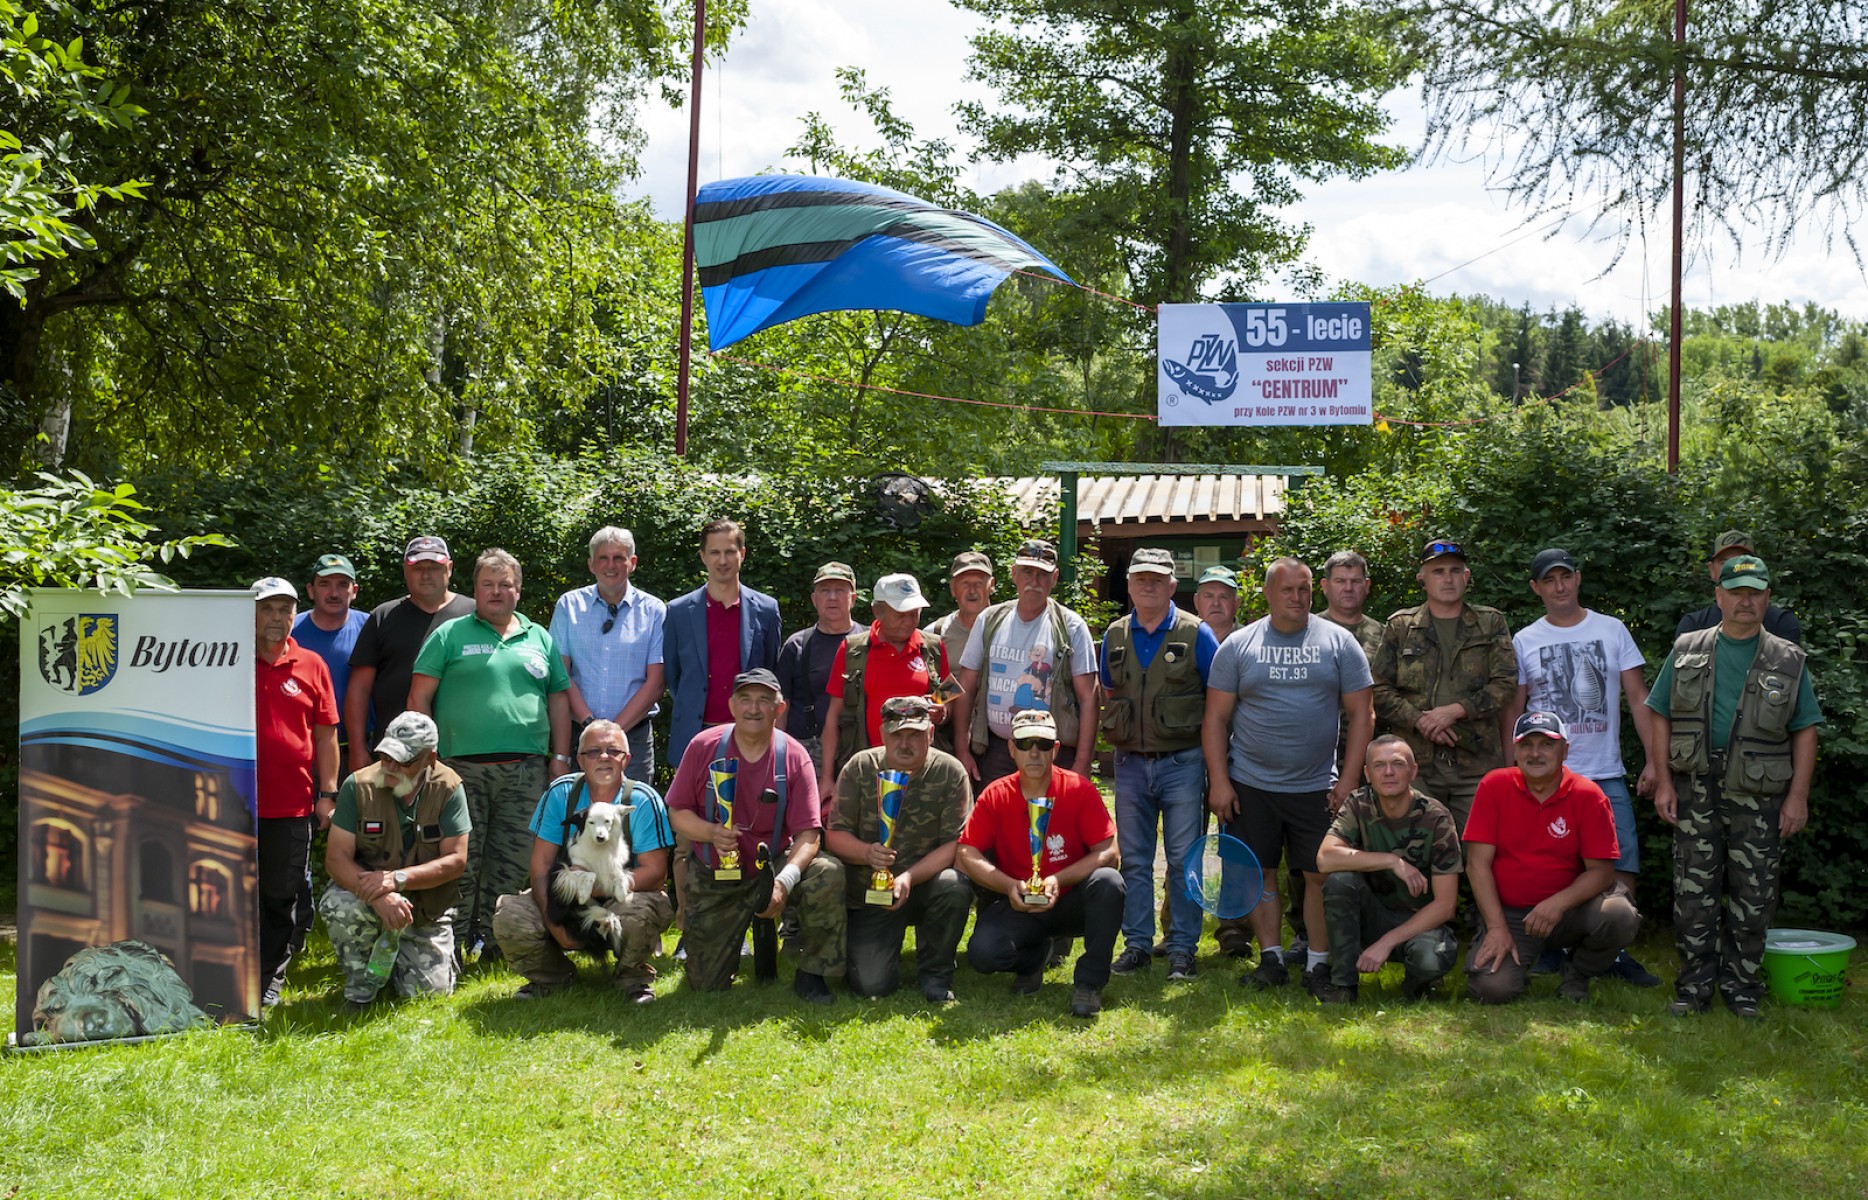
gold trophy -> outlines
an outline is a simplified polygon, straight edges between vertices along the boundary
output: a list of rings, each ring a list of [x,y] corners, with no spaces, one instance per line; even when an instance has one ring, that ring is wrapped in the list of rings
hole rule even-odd
[[[1052,898],[1045,894],[1042,867],[1045,839],[1052,810],[1049,795],[1028,799],[1029,833],[1032,856],[1032,869],[1030,879],[1023,884],[1024,902],[1029,908],[1048,908],[1052,903]]]
[[[709,766],[709,790],[718,823],[733,829],[738,760],[722,758],[713,761]],[[717,851],[718,863],[713,877],[718,881],[735,882],[742,880],[739,850]]]
[[[877,788],[881,831],[880,846],[890,848],[907,782],[910,777],[908,773],[895,770],[878,771]],[[865,896],[867,904],[891,908],[895,902],[895,876],[887,869],[877,869],[872,874],[871,885]]]

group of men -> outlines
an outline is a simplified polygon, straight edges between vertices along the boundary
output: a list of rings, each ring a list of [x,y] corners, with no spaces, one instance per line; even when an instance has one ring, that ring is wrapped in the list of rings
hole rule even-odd
[[[478,556],[471,599],[449,591],[452,561],[441,538],[415,537],[403,554],[407,596],[356,614],[356,570],[339,554],[319,558],[291,638],[296,589],[282,578],[259,581],[262,951],[270,1001],[308,921],[311,829],[328,823],[330,887],[320,901],[354,1006],[381,992],[450,991],[465,956],[505,957],[534,997],[570,984],[584,939],[551,914],[549,882],[590,803],[627,809],[629,886],[594,898],[612,914],[615,986],[648,1003],[664,931],[679,923],[687,983],[701,991],[730,985],[755,922],[777,923],[799,955],[793,990],[810,1003],[833,1003],[836,976],[857,996],[899,988],[906,931],[914,929],[916,983],[929,1001],[950,1001],[963,932],[977,907],[967,961],[1029,994],[1080,938],[1069,1010],[1092,1018],[1110,977],[1144,971],[1162,954],[1172,980],[1193,978],[1203,913],[1186,888],[1166,887],[1156,942],[1156,846],[1164,847],[1172,881],[1214,818],[1264,865],[1267,886],[1252,911],[1219,927],[1220,950],[1259,958],[1241,983],[1277,988],[1296,970],[1319,1001],[1354,1001],[1362,976],[1401,961],[1404,997],[1426,997],[1454,965],[1462,873],[1478,925],[1466,960],[1467,991],[1482,1003],[1515,1000],[1539,966],[1560,974],[1559,995],[1580,1001],[1601,974],[1659,983],[1625,953],[1641,921],[1631,899],[1639,851],[1619,740],[1623,696],[1648,757],[1637,786],[1675,828],[1675,918],[1681,961],[1673,1012],[1701,1012],[1717,989],[1732,1012],[1753,1017],[1780,842],[1805,824],[1818,713],[1802,653],[1769,600],[1769,571],[1738,532],[1714,544],[1715,620],[1689,615],[1651,695],[1627,627],[1581,605],[1581,566],[1561,548],[1537,554],[1528,573],[1547,615],[1513,636],[1499,611],[1466,601],[1471,576],[1464,546],[1436,539],[1419,556],[1424,602],[1380,622],[1366,615],[1368,563],[1347,550],[1323,563],[1321,612],[1307,565],[1281,557],[1264,573],[1265,618],[1240,627],[1237,576],[1217,566],[1196,579],[1193,614],[1178,607],[1173,554],[1141,547],[1126,566],[1131,608],[1096,640],[1081,616],[1054,600],[1059,561],[1050,543],[1027,540],[1012,561],[1013,598],[994,603],[993,562],[978,551],[956,556],[947,583],[957,609],[930,624],[919,580],[897,572],[874,581],[869,625],[855,622],[856,572],[827,562],[813,578],[814,624],[782,638],[776,601],[740,581],[747,546],[737,523],[718,519],[699,538],[706,584],[666,604],[629,583],[638,557],[629,531],[607,526],[590,539],[591,584],[560,596],[548,630],[518,613],[522,568],[501,549]],[[651,720],[667,695],[673,784],[656,794]],[[1114,750],[1114,813],[1089,778],[1099,733]]]

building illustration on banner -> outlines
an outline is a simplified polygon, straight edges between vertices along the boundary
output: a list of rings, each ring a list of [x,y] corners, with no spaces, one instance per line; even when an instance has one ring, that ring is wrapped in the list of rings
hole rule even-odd
[[[104,599],[94,594],[37,592],[21,652],[19,996],[16,1023],[25,1033],[39,988],[80,949],[134,939],[169,956],[200,1007],[218,1020],[244,1019],[259,1012],[251,659],[239,641],[201,638],[251,624],[251,597],[219,593]]]

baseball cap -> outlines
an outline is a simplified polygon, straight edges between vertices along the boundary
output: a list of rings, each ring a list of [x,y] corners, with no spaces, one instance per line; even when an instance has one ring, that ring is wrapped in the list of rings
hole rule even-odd
[[[434,721],[425,714],[415,711],[405,711],[389,723],[375,749],[377,753],[386,755],[400,763],[406,764],[419,753],[436,749],[438,745],[438,731]]]
[[[1727,550],[1738,549],[1750,555],[1755,549],[1750,534],[1739,530],[1728,530],[1719,534],[1713,541],[1711,557],[1715,558]]]
[[[855,576],[852,568],[842,562],[830,561],[819,567],[814,576],[812,584],[813,588],[824,581],[833,581],[847,583],[853,590],[855,586]]]
[[[1171,551],[1159,548],[1140,548],[1133,552],[1127,571],[1129,575],[1141,573],[1154,573],[1166,575],[1171,578],[1176,574]]]
[[[1197,580],[1196,587],[1210,583],[1222,583],[1236,590],[1238,586],[1237,573],[1230,568],[1222,566],[1213,566],[1206,569]]]
[[[279,596],[288,596],[297,601],[298,594],[294,585],[281,577],[269,576],[255,581],[251,588],[253,598],[257,601]]]
[[[741,673],[734,678],[732,689],[735,693],[745,687],[754,686],[767,688],[775,694],[783,696],[777,677],[771,670],[764,668],[757,668],[753,670]]]
[[[929,603],[921,592],[918,582],[913,575],[904,573],[884,575],[876,581],[871,603],[885,606],[897,612],[917,611],[928,607]]]
[[[1554,713],[1539,711],[1523,713],[1514,724],[1513,743],[1522,741],[1531,736],[1541,736],[1568,741],[1567,725]]]
[[[1574,572],[1580,571],[1576,561],[1567,551],[1557,548],[1550,548],[1539,552],[1532,560],[1530,568],[1530,578],[1534,581],[1540,581],[1552,570],[1561,568]]]
[[[425,535],[412,538],[405,547],[405,563],[412,563],[424,561],[451,561],[451,556],[446,541],[436,536]]]
[[[1771,586],[1769,571],[1765,563],[1755,555],[1742,555],[1727,560],[1720,569],[1719,586],[1727,590],[1738,589],[1766,590]]]
[[[314,565],[312,577],[316,578],[332,575],[342,575],[354,580],[358,577],[351,560],[340,554],[327,554],[319,557]]]
[[[881,705],[882,730],[885,734],[905,730],[929,730],[933,727],[931,702],[927,697],[918,695],[906,695],[888,698]]]
[[[1441,556],[1457,557],[1463,561],[1468,561],[1468,556],[1461,543],[1446,539],[1436,539],[1425,543],[1418,562],[1425,563]]]
[[[1014,713],[1012,720],[1012,740],[1037,737],[1055,739],[1057,735],[1053,716],[1050,711],[1042,709],[1027,709]]]
[[[968,572],[982,572],[990,576],[993,572],[993,566],[989,556],[979,551],[964,551],[954,557],[950,569],[950,579]]]
[[[1024,542],[1020,547],[1014,562],[1014,566],[1027,566],[1049,572],[1056,572],[1058,568],[1058,560],[1056,548],[1046,540],[1032,539]]]

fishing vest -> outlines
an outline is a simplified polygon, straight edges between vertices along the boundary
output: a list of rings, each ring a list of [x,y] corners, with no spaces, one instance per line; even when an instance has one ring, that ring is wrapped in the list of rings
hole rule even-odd
[[[1065,609],[1053,599],[1048,599],[1046,613],[1051,625],[1054,666],[1050,709],[1060,746],[1076,746],[1079,734],[1079,712],[1070,669],[1071,650],[1068,626],[1064,616]],[[983,611],[978,619],[983,623],[980,674],[969,730],[970,746],[974,754],[984,753],[988,746],[989,728],[986,697],[990,675],[992,643],[998,631],[1016,608],[1016,599],[992,605]]]
[[[405,869],[438,859],[442,838],[440,819],[451,793],[463,783],[451,768],[436,760],[414,797],[415,839],[405,852],[400,824],[403,804],[388,784],[380,762],[356,772],[352,777],[357,808],[356,861],[368,871]],[[431,925],[459,900],[458,879],[430,888],[404,893],[414,910],[414,925]]]
[[[1104,667],[1110,680],[1100,722],[1101,731],[1113,746],[1124,751],[1173,752],[1200,746],[1207,690],[1195,660],[1200,619],[1175,607],[1171,625],[1145,670],[1139,664],[1133,643],[1134,613],[1113,622],[1106,634]]]
[[[839,772],[855,752],[868,748],[867,734],[865,682],[867,653],[870,643],[870,629],[861,629],[850,634],[844,645],[845,665],[843,677],[843,707],[839,722],[838,754],[833,769]],[[937,639],[931,652],[927,636],[921,634],[921,652],[927,663],[930,684],[945,675],[944,654]]]
[[[1785,793],[1793,772],[1788,724],[1795,710],[1807,653],[1798,645],[1761,629],[1757,650],[1736,705],[1735,721],[1726,745],[1722,788],[1728,792],[1769,798]],[[1672,685],[1668,703],[1671,726],[1669,765],[1674,772],[1699,775],[1712,770],[1710,723],[1715,689],[1714,670],[1717,626],[1681,635],[1672,649]]]

